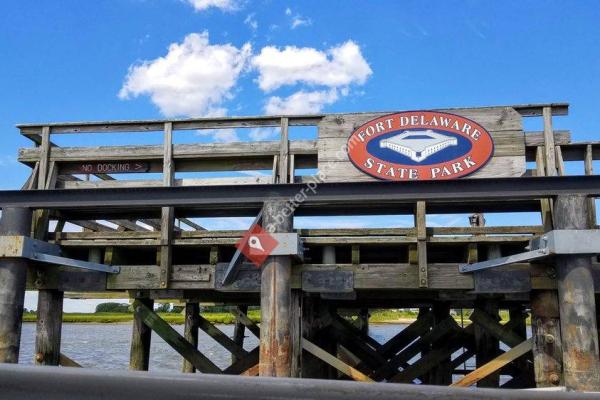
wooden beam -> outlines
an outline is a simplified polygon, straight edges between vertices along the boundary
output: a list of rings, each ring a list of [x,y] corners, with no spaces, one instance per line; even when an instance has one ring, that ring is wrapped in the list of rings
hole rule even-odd
[[[161,227],[160,268],[159,287],[164,289],[168,287],[169,279],[172,263],[172,239],[174,223],[174,207],[162,207],[161,212]],[[172,186],[174,177],[173,151],[172,134],[173,126],[171,122],[166,122],[164,126],[164,139],[163,144],[164,148],[163,161],[163,186]]]
[[[365,382],[375,382],[375,381],[356,369],[345,363],[340,360],[306,339],[302,338],[302,348],[313,355],[335,368],[344,374],[355,380]]]
[[[481,325],[475,324],[474,329],[475,342],[476,360],[476,367],[478,368],[484,365],[491,360],[498,356],[500,352],[499,344],[499,340],[491,334],[484,328]],[[491,319],[499,320],[499,311],[497,301],[493,299],[481,299],[475,303],[482,313],[488,314]],[[494,374],[478,381],[478,387],[492,387],[497,388],[499,385],[499,374]]]
[[[201,329],[213,339],[231,353],[238,359],[241,359],[247,356],[248,352],[247,352],[230,338],[220,330],[200,315],[199,314],[198,323],[198,327]]]
[[[289,183],[289,146],[288,129],[289,119],[285,117],[281,119],[281,130],[280,145],[279,160],[279,164],[278,183]]]
[[[487,377],[491,374],[496,372],[501,368],[525,354],[532,349],[532,338],[530,338],[485,364],[479,367],[474,371],[468,374],[456,382],[450,385],[453,387],[467,387],[472,385]]]
[[[136,299],[133,304],[134,309],[144,323],[156,333],[176,351],[183,357],[187,359],[198,371],[205,373],[222,373],[221,369],[196,349],[183,337],[178,333],[166,322],[162,319],[153,311],[143,303]]]
[[[258,338],[260,338],[260,330],[259,326],[254,323],[240,308],[236,307],[236,308],[230,311],[236,318],[236,320],[243,324],[252,334]]]
[[[75,361],[64,354],[60,353],[59,361],[59,365],[65,367],[69,367],[82,368],[82,365],[81,365]]]
[[[555,153],[555,149],[554,136],[552,124],[552,107],[547,106],[543,108],[544,134],[545,161],[546,171],[546,176],[556,176],[557,174]]]
[[[597,225],[596,216],[596,209],[595,198],[587,198],[588,206],[588,211],[587,216],[589,229],[595,229]],[[592,145],[587,144],[585,154],[584,165],[585,175],[593,175],[593,156]]]

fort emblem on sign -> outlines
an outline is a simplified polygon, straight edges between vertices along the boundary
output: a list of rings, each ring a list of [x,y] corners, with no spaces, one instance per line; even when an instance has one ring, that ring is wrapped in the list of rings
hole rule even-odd
[[[492,137],[486,129],[476,122],[460,116],[448,113],[423,111],[414,111],[387,115],[367,122],[353,132],[348,141],[348,155],[350,160],[359,170],[378,179],[395,181],[416,180],[430,180],[453,179],[471,174],[482,168],[493,155],[494,147]]]

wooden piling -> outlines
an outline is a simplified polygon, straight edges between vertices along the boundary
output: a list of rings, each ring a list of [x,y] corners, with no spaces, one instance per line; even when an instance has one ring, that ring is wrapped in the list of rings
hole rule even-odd
[[[562,382],[562,342],[561,337],[558,299],[556,291],[543,290],[541,291],[533,291],[531,295],[531,322],[533,342],[533,348],[534,374],[536,387],[551,387],[560,385]]]
[[[291,291],[291,256],[270,256],[263,265],[261,277],[261,317],[259,376],[290,377],[292,372],[291,363],[291,323],[290,319]],[[263,227],[274,232],[288,232],[292,230],[293,221],[290,210],[286,207],[286,203],[282,201],[265,201],[263,211]]]
[[[476,325],[474,328],[476,353],[476,368],[479,368],[495,358],[499,355],[499,340],[496,338],[480,326]],[[484,312],[496,321],[499,321],[499,314],[498,303],[493,299],[484,299],[476,301],[476,308]],[[496,388],[499,386],[499,373],[496,372],[489,375],[485,378],[478,381],[477,384],[478,387]]]
[[[244,344],[245,334],[245,325],[241,322],[239,318],[236,318],[236,321],[234,327],[233,340],[239,347],[243,348]],[[241,305],[237,307],[238,311],[247,316],[248,307],[247,305]],[[232,354],[232,363],[234,363],[238,360],[234,354]]]
[[[198,344],[199,310],[200,312],[199,303],[195,302],[187,302],[185,308],[184,335],[185,339],[197,350]],[[194,366],[188,361],[184,357],[182,367],[182,372],[187,373],[194,373],[196,370]]]
[[[144,324],[142,316],[138,313],[134,313],[134,317],[132,331],[132,336],[130,352],[130,358],[129,369],[134,370],[147,371],[149,367],[149,361],[151,338],[151,329]],[[149,308],[153,310],[154,300],[140,297],[135,299]]]
[[[18,363],[26,279],[27,263],[26,259],[8,258],[0,258],[0,363]],[[31,210],[23,208],[4,208],[0,222],[0,235],[13,235],[30,236],[32,217]]]
[[[563,369],[565,386],[568,390],[595,391],[600,390],[600,366],[593,277],[591,271],[591,257],[587,255],[561,255],[556,257],[556,263],[558,279],[558,300],[560,312],[560,320],[563,343]],[[569,195],[567,196],[558,196],[554,205],[554,221],[555,229],[587,229],[587,216],[588,203],[585,196]]]
[[[35,350],[35,363],[38,365],[59,365],[60,359],[61,335],[64,292],[51,289],[39,290],[38,298]]]

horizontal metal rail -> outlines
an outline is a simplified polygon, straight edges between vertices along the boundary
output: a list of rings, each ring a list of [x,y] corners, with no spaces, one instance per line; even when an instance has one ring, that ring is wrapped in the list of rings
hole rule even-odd
[[[438,399],[454,400],[463,399],[536,399],[542,400],[574,399],[599,399],[600,394],[554,391],[513,390],[499,389],[470,389],[435,386],[400,384],[375,384],[341,381],[303,379],[248,377],[204,374],[156,374],[144,372],[87,370],[79,368],[43,367],[30,367],[4,364],[0,366],[0,391],[4,400],[43,399],[47,400],[78,399],[94,400],[98,399],[127,400],[202,399],[206,400],[249,399],[270,399],[366,400],[375,399],[379,400]]]
[[[402,206],[411,206],[417,201],[426,201],[430,212],[456,212],[460,210],[514,211],[531,210],[536,204],[535,199],[564,195],[600,196],[600,176],[570,176],[566,177],[536,177],[469,179],[441,181],[331,183],[260,185],[234,185],[212,186],[124,188],[23,191],[0,191],[0,207],[25,207],[37,209],[54,209],[76,214],[77,209],[88,215],[105,216],[111,209],[131,213],[167,206],[213,210],[237,211],[242,214],[254,211],[254,215],[267,199],[290,200],[298,210],[297,215],[316,215],[332,213],[365,212],[371,213],[400,211]],[[302,201],[293,199],[299,193]]]

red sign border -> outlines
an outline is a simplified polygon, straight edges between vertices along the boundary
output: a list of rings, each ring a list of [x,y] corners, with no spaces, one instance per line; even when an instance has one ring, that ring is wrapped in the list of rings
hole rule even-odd
[[[368,121],[362,124],[358,127],[354,129],[348,138],[347,143],[347,152],[348,158],[355,168],[361,172],[378,180],[384,181],[397,182],[424,181],[450,180],[463,178],[479,171],[487,165],[494,156],[495,152],[495,144],[491,134],[487,129],[477,122],[469,118],[456,114],[443,111],[427,110],[409,110],[403,111],[395,112],[379,116]],[[350,143],[354,135],[367,125],[379,120],[385,120],[386,117],[397,116],[403,114],[410,114],[413,113],[431,113],[447,115],[453,117],[457,117],[473,124],[476,128],[480,128],[480,132],[488,136],[490,141],[490,149],[489,156],[474,170],[455,177],[444,177],[429,179],[417,179],[413,180],[407,179],[401,180],[391,179],[387,179],[371,173],[359,166],[351,156]],[[458,157],[440,164],[427,165],[427,167],[435,167],[461,158]],[[404,164],[390,163],[396,166],[403,166],[409,169],[414,166]],[[366,143],[364,152],[377,159],[390,164],[389,161],[379,159],[371,154],[366,152]],[[388,133],[383,131],[381,134]],[[369,141],[375,139],[372,137]],[[465,156],[469,154],[468,151]]]

